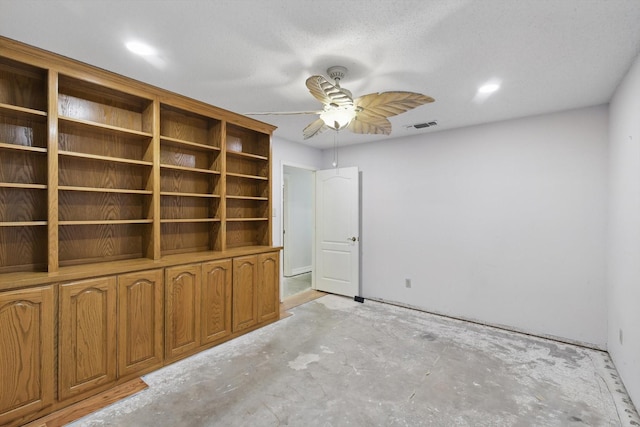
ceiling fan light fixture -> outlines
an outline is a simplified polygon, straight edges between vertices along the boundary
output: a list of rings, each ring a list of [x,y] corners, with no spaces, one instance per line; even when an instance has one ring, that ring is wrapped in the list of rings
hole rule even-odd
[[[354,108],[332,108],[324,110],[320,113],[320,117],[325,124],[329,127],[335,130],[340,130],[348,126],[351,121],[355,118],[356,112]]]

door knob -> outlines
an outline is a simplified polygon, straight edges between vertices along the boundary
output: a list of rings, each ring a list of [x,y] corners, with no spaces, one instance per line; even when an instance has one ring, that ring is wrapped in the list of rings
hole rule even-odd
[[[349,240],[353,242],[355,242],[359,239],[358,238],[354,236],[355,237],[351,237],[346,240]]]

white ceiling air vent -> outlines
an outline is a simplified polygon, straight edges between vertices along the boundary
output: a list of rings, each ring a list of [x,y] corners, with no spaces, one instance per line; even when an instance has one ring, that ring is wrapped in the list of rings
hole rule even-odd
[[[405,128],[410,129],[412,128],[419,129],[427,128],[437,126],[437,121],[429,121],[431,122],[426,122],[409,125],[406,125]]]

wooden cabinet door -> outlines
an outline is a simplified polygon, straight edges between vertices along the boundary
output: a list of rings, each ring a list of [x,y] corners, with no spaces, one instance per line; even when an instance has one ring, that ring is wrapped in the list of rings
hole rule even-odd
[[[222,260],[202,264],[201,310],[201,345],[212,343],[231,334],[232,327],[231,322],[232,268],[232,264],[231,260]]]
[[[163,269],[132,273],[118,276],[118,376],[122,377],[140,372],[155,367],[161,366],[163,359],[164,311],[164,304]]]
[[[69,283],[60,286],[59,297],[59,399],[63,400],[115,380],[116,376],[116,277],[107,277]]]
[[[279,253],[275,252],[273,253],[260,254],[258,257],[258,321],[261,322],[271,320],[279,316]]]
[[[233,331],[236,332],[253,326],[257,324],[258,310],[257,276],[257,255],[250,255],[233,259]]]
[[[165,270],[165,291],[166,295],[165,318],[165,357],[170,360],[194,351],[199,346],[200,330],[200,300],[201,266],[198,264],[172,267]]]
[[[11,420],[42,409],[54,401],[54,300],[52,286],[0,293],[0,425],[5,425]]]

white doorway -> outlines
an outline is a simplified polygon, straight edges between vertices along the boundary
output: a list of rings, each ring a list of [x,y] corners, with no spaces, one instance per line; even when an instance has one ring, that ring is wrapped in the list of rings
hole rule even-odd
[[[282,299],[312,288],[313,278],[314,221],[314,171],[308,168],[283,164],[283,191],[282,198],[283,204],[282,211],[283,225],[282,229],[283,235],[283,273],[284,277],[282,291]]]

